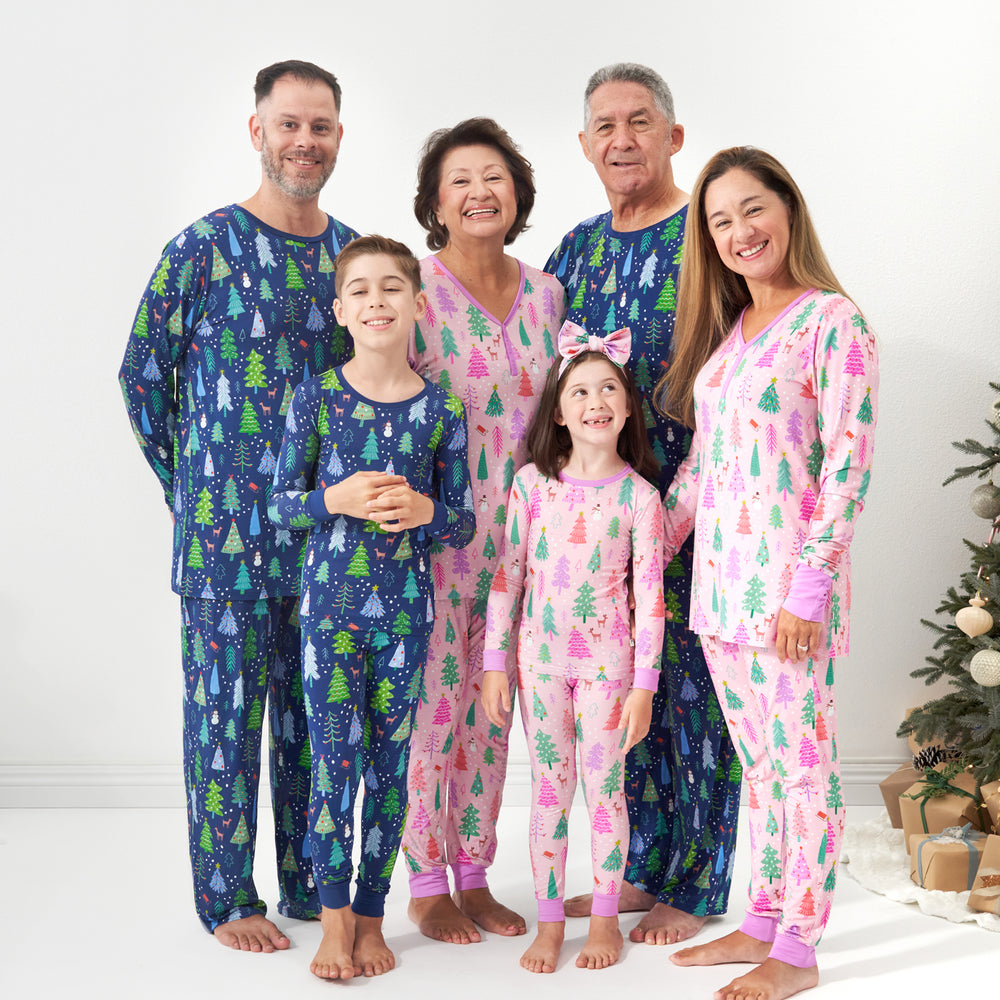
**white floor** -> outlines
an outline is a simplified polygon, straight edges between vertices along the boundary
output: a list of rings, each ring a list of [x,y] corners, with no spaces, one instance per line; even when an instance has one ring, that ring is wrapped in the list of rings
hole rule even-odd
[[[707,1000],[737,969],[679,969],[666,960],[670,949],[627,944],[618,966],[602,971],[577,970],[572,962],[586,935],[586,921],[570,921],[561,965],[553,976],[533,976],[517,966],[526,939],[490,938],[475,946],[447,946],[422,938],[405,917],[406,877],[398,864],[386,919],[386,935],[397,956],[397,969],[386,976],[344,984],[320,983],[307,969],[319,939],[319,925],[276,919],[295,942],[290,951],[268,955],[236,954],[217,945],[201,928],[191,910],[184,813],[179,809],[0,809],[0,996],[8,1000],[66,997],[108,1000],[211,997],[215,1000],[320,996],[339,989],[362,991],[370,998],[443,996],[464,1000],[508,999],[514,989],[535,997],[574,995],[575,1000],[613,994]],[[994,995],[1000,944],[998,936],[972,925],[955,925],[867,892],[845,875],[839,881],[836,905],[820,951],[821,983],[811,999],[888,997],[904,999]],[[526,808],[504,806],[500,829],[501,849],[491,882],[497,895],[529,916],[529,935],[534,911],[526,849]],[[703,939],[738,925],[748,871],[746,836],[742,834],[729,916],[708,922]],[[587,883],[586,816],[575,808],[571,823],[570,888],[585,889]],[[276,895],[269,811],[262,814],[257,866],[259,892],[272,904]],[[879,813],[874,807],[854,807],[848,821],[863,822]],[[638,918],[626,913],[621,924],[626,932]]]

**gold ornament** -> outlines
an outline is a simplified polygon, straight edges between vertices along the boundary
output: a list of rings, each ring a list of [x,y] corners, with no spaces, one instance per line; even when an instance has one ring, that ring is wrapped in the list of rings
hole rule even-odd
[[[974,681],[984,687],[994,687],[1000,685],[1000,650],[992,649],[984,649],[977,652],[972,658],[970,666],[970,672]]]
[[[958,611],[955,618],[956,624],[961,631],[971,638],[988,633],[993,628],[994,622],[990,613],[983,610],[985,603],[977,590],[976,596],[969,600],[970,607],[963,608]]]
[[[970,499],[970,505],[973,511],[978,516],[990,520],[995,520],[1000,514],[1000,488],[991,483],[985,483],[973,489]]]

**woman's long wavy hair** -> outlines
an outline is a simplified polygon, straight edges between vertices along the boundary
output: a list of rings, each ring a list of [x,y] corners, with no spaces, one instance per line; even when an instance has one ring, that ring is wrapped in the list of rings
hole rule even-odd
[[[720,150],[706,163],[693,188],[687,216],[677,306],[669,366],[653,392],[654,405],[663,413],[692,429],[695,425],[694,384],[699,372],[730,331],[740,313],[752,301],[745,279],[722,264],[709,231],[705,208],[705,194],[709,185],[735,168],[746,171],[783,200],[790,214],[790,234],[787,260],[790,276],[797,285],[845,294],[823,251],[800,190],[784,166],[769,154],[749,145]]]

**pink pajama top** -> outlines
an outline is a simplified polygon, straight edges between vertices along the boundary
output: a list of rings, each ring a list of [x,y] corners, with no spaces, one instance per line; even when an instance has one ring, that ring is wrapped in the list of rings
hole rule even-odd
[[[875,337],[853,303],[838,293],[811,290],[794,301],[772,324],[746,344],[742,335],[742,315],[695,381],[696,429],[690,451],[667,491],[664,503],[667,559],[694,528],[695,542],[690,621],[693,632],[759,648],[775,643],[777,612],[783,607],[802,619],[824,622],[823,656],[843,656],[849,649],[850,545],[869,485],[877,407],[878,373]]]

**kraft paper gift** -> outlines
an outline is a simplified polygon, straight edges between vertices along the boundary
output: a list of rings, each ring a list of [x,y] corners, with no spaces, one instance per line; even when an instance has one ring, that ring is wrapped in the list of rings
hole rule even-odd
[[[902,765],[879,784],[892,827],[896,829],[902,829],[902,823],[899,798],[901,793],[905,792],[911,785],[921,780],[924,772],[919,771],[908,765]]]
[[[1000,780],[982,785],[980,792],[986,811],[989,817],[992,833],[1000,835]]]
[[[988,839],[987,835],[971,829],[969,823],[961,827],[954,826],[934,835],[915,834],[910,837],[911,880],[917,885],[929,890],[952,892],[963,892],[971,889],[976,879],[982,854]]]
[[[974,910],[1000,915],[1000,836],[989,836],[982,854],[979,869],[967,904]]]
[[[923,778],[907,789],[899,799],[905,846],[909,852],[913,834],[937,835],[947,828],[968,823],[976,830],[981,830],[984,824],[985,810],[981,810],[977,786],[971,773],[957,769],[957,765],[945,765],[926,771]]]

